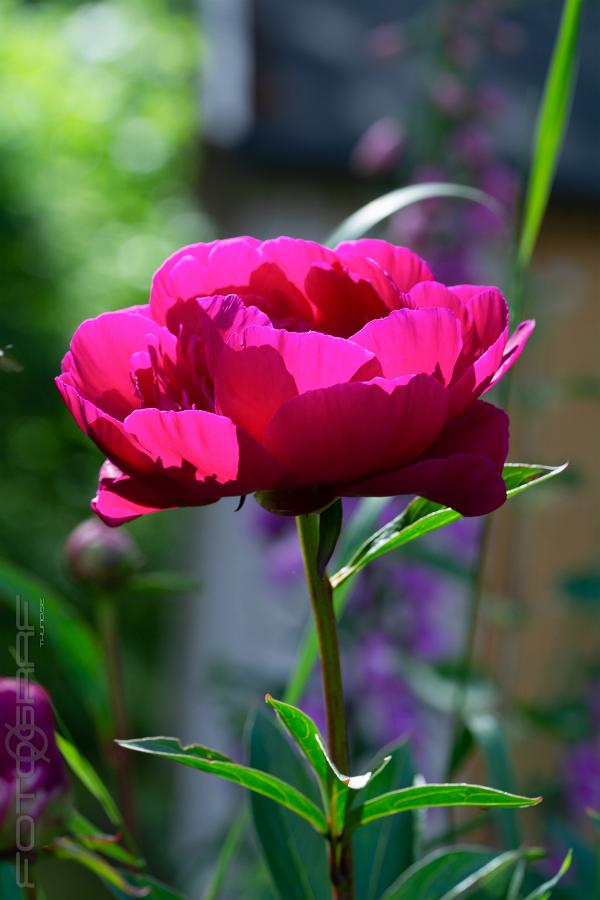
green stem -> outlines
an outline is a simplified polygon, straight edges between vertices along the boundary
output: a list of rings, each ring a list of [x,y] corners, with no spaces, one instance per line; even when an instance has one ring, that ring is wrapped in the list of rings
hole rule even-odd
[[[310,599],[316,627],[321,665],[322,681],[326,712],[328,744],[332,759],[341,772],[349,771],[348,748],[343,687],[336,619],[333,603],[333,593],[331,583],[326,573],[321,577],[317,570],[317,554],[319,538],[319,517],[313,513],[296,517]],[[341,835],[330,841],[330,875],[332,883],[332,896],[337,900],[352,900],[354,893],[351,848],[350,842]],[[332,809],[331,816],[333,821],[336,812]]]
[[[114,738],[129,738],[131,734],[126,703],[121,652],[118,629],[116,599],[112,594],[101,592],[97,598],[97,619],[103,647],[106,673],[112,707],[113,732],[108,753],[115,770],[120,808],[130,836],[135,833],[135,812],[131,763],[132,754],[113,743]]]

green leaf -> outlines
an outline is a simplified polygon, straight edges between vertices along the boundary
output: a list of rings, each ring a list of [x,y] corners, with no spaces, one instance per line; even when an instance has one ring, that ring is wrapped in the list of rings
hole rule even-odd
[[[547,900],[551,895],[552,890],[558,883],[570,868],[572,860],[573,851],[569,850],[559,870],[555,876],[545,882],[526,896],[525,900]]]
[[[531,169],[528,182],[524,207],[523,224],[518,254],[519,265],[524,269],[528,265],[536,242],[547,204],[567,124],[574,89],[577,65],[577,46],[582,6],[582,0],[565,0],[562,15],[546,80],[536,126]]]
[[[27,604],[27,616],[41,639],[40,622],[45,621],[48,625],[43,634],[43,641],[52,657],[52,663],[63,679],[77,695],[82,706],[105,733],[109,719],[107,690],[103,674],[104,668],[99,644],[93,631],[64,598],[60,596],[46,584],[21,571],[4,560],[0,560],[0,599],[14,614],[16,598]]]
[[[348,824],[351,829],[357,828],[383,816],[393,815],[402,811],[425,808],[459,806],[498,807],[527,807],[539,804],[542,798],[529,798],[482,786],[465,784],[428,784],[406,788],[381,795],[351,811]]]
[[[319,534],[316,564],[319,577],[323,579],[326,568],[333,554],[341,532],[343,513],[341,499],[338,498],[324,510],[319,514]]]
[[[327,830],[325,819],[320,809],[302,793],[280,779],[264,772],[235,763],[229,758],[213,750],[197,745],[182,746],[177,739],[166,737],[148,737],[140,739],[116,741],[124,748],[168,759],[233,782],[264,795],[286,807],[305,819],[320,833],[325,834]]]
[[[144,860],[135,856],[119,844],[120,835],[110,835],[102,834],[97,827],[78,812],[74,812],[71,816],[67,826],[70,835],[76,838],[79,844],[90,850],[96,851],[115,861],[134,868],[141,868],[144,864]]]
[[[148,900],[185,900],[184,896],[179,892],[148,875],[135,875],[136,884],[140,887],[149,889]]]
[[[120,829],[123,825],[122,817],[110,793],[91,764],[80,752],[75,746],[62,735],[56,732],[56,739],[59,749],[72,772],[95,798],[101,806],[112,824]]]
[[[265,700],[275,711],[279,720],[303,753],[315,774],[322,789],[325,800],[328,802],[332,778],[331,773],[326,756],[323,750],[323,743],[315,723],[301,710],[287,703],[276,700],[267,694]]]
[[[462,518],[457,511],[417,496],[405,509],[402,513],[377,531],[358,549],[348,564],[339,570],[331,579],[333,587],[337,588],[368,564],[379,557],[405,544]],[[555,467],[519,464],[506,464],[503,471],[509,499],[536,484],[540,484],[564,471],[567,464]]]
[[[292,814],[285,808],[262,795],[252,794],[250,800],[254,828],[278,896],[291,900],[327,900],[330,896],[330,886],[325,841],[302,819]],[[279,729],[270,718],[260,711],[255,718],[248,733],[250,764],[258,769],[267,770],[309,796],[316,796],[316,787],[305,768]]]
[[[381,818],[357,830],[353,836],[354,864],[357,897],[367,900],[378,900],[382,894],[414,860],[415,821],[413,814],[408,814]],[[385,754],[391,756],[391,760],[375,781],[370,783],[359,796],[365,801],[374,799],[378,793],[408,787],[413,783],[414,771],[408,746],[405,741],[388,747]]]
[[[0,897],[4,900],[24,900],[23,890],[17,885],[17,874],[15,865],[11,862],[0,862]]]
[[[140,887],[130,883],[123,874],[112,866],[107,860],[77,843],[67,838],[56,838],[51,845],[51,852],[54,857],[75,862],[90,870],[104,881],[112,885],[128,896],[137,897],[148,897],[150,893],[149,887]]]
[[[518,863],[523,857],[534,858],[543,854],[536,850],[529,851],[515,850],[498,855],[496,850],[471,846],[456,847],[438,849],[411,866],[382,897],[381,900],[452,900],[471,892],[471,888],[487,886],[502,872]]]
[[[444,197],[475,202],[486,207],[496,214],[500,220],[504,220],[502,209],[494,198],[480,190],[464,185],[441,182],[432,182],[412,185],[397,189],[383,195],[365,205],[346,219],[329,235],[326,244],[333,247],[343,241],[356,239],[363,236],[386,218],[411,205],[426,200]]]

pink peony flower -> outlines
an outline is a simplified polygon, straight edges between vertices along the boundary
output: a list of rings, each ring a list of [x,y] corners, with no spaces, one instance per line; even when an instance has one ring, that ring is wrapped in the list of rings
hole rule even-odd
[[[155,274],[149,305],[104,314],[82,323],[73,338],[56,384],[76,421],[107,457],[92,508],[111,526],[160,509],[213,503],[223,497],[259,492],[270,509],[287,514],[317,510],[337,496],[419,494],[469,515],[485,514],[503,503],[506,495],[501,473],[508,446],[508,420],[503,411],[476,398],[498,381],[519,355],[534,325],[526,321],[508,338],[508,305],[497,288],[467,285],[451,287],[435,282],[427,264],[408,250],[377,240],[347,241],[332,251],[316,243],[283,237],[265,242],[246,237],[189,246],[172,255]]]

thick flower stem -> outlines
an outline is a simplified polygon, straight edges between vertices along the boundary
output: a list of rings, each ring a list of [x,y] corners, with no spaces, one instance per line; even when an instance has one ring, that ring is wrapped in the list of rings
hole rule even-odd
[[[297,516],[297,525],[304,563],[310,599],[316,626],[321,664],[323,690],[325,702],[329,750],[333,760],[340,771],[348,773],[348,750],[343,689],[336,619],[333,604],[331,583],[326,573],[320,577],[317,567],[317,555],[319,535],[319,518],[314,514]],[[352,900],[354,893],[351,846],[342,836],[334,835],[330,843],[330,873],[332,884],[332,895],[335,900]]]

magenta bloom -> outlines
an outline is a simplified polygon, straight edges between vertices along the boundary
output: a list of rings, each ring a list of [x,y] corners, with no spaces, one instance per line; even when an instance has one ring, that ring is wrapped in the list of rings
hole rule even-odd
[[[69,787],[64,760],[55,741],[54,720],[50,698],[41,685],[22,679],[0,677],[0,726],[2,730],[2,741],[0,745],[0,851],[17,847],[21,849],[32,849],[29,844],[42,845],[63,828],[70,811]]]
[[[92,508],[111,526],[165,508],[210,504],[224,497],[267,491],[268,505],[279,512],[294,513],[319,509],[338,496],[419,494],[469,515],[485,514],[503,503],[506,495],[501,473],[508,447],[508,420],[501,410],[476,398],[493,385],[516,360],[534,324],[524,322],[509,339],[507,304],[497,288],[465,285],[450,288],[436,282],[426,264],[410,251],[375,239],[343,243],[334,252],[316,243],[283,237],[264,242],[247,237],[186,247],[170,257],[156,273],[148,305],[104,314],[83,323],[75,333],[56,384],[76,421],[107,457]]]

